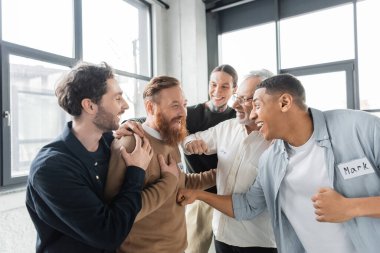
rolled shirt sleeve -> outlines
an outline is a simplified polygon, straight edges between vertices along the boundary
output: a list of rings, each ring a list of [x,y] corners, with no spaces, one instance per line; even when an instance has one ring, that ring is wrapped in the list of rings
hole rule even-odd
[[[232,199],[234,215],[237,220],[248,220],[254,218],[266,209],[266,203],[264,193],[262,188],[259,182],[259,175],[246,193],[236,193],[232,195]]]

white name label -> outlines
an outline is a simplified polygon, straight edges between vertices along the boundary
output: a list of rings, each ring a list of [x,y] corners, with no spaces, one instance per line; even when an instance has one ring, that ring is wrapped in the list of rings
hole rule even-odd
[[[224,147],[220,147],[222,148],[219,148],[218,153],[218,155],[225,156],[227,153],[226,149]]]
[[[368,174],[374,173],[374,170],[370,163],[366,157],[359,159],[350,161],[346,163],[342,163],[338,165],[340,172],[344,179],[349,179],[357,177]]]

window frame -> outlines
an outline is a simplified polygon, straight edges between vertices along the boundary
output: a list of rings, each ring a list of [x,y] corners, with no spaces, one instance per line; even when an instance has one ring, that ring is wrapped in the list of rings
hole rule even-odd
[[[351,90],[347,91],[348,107],[359,110],[366,111],[370,113],[380,113],[380,108],[364,109],[360,109],[360,83],[359,72],[360,68],[359,64],[358,41],[358,24],[357,5],[361,0],[330,0],[313,1],[291,0],[276,0],[272,1],[255,1],[244,4],[219,11],[210,10],[206,14],[207,30],[212,32],[207,38],[208,61],[209,71],[212,71],[212,66],[216,66],[220,63],[218,57],[221,45],[217,43],[217,37],[224,33],[247,28],[267,22],[261,16],[257,17],[254,15],[247,15],[255,12],[255,8],[259,7],[272,15],[267,18],[276,22],[277,66],[277,73],[284,73],[291,70],[312,68],[314,66],[318,69],[320,67],[332,68],[331,71],[333,71],[333,66],[339,62],[329,62],[308,66],[297,66],[287,69],[281,67],[281,38],[280,29],[281,31],[280,21],[287,18],[310,13],[328,8],[332,8],[342,5],[349,4],[353,4],[353,19],[352,26],[354,38],[354,59],[345,59],[340,62],[348,61],[353,62],[353,75],[351,78],[354,84],[347,84],[347,90],[350,86]],[[237,18],[240,9],[242,17]],[[235,20],[227,24],[229,20]]]
[[[28,58],[33,60],[42,61],[47,63],[59,65],[70,68],[74,66],[79,61],[83,60],[83,42],[82,19],[82,0],[73,0],[74,36],[74,41],[73,48],[74,52],[73,57],[68,57],[36,49],[2,40],[2,24],[3,20],[0,17],[0,57],[1,61],[0,76],[1,86],[0,95],[1,103],[0,103],[2,115],[1,120],[1,128],[0,143],[2,151],[0,153],[1,164],[0,167],[0,190],[6,188],[23,185],[25,184],[28,176],[12,177],[11,158],[11,127],[8,126],[8,120],[4,116],[5,111],[11,113],[12,118],[12,112],[10,112],[10,73],[10,63],[9,59],[11,55]],[[134,78],[140,80],[149,81],[153,74],[153,41],[152,8],[151,4],[143,0],[123,0],[128,4],[130,4],[136,7],[143,5],[147,7],[149,22],[147,43],[148,41],[150,63],[149,66],[149,75],[146,76],[115,69],[117,75]],[[0,0],[0,14],[2,10],[2,1]]]
[[[343,60],[345,61],[340,61],[321,64],[311,65],[299,67],[285,69],[281,69],[279,73],[287,73],[298,76],[327,73],[331,72],[344,71],[346,74],[346,93],[347,105],[346,105],[348,109],[359,109],[359,96],[357,87],[354,83],[354,78],[355,60]]]

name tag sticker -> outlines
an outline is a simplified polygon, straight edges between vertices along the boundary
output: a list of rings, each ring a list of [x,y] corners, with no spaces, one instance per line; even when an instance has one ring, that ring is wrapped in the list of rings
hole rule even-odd
[[[223,156],[225,156],[227,153],[226,149],[223,147],[221,147],[218,151],[218,155]]]
[[[368,174],[374,173],[374,170],[372,166],[366,157],[363,158],[354,160],[353,160],[346,163],[342,163],[338,165],[341,174],[345,180],[357,177]]]

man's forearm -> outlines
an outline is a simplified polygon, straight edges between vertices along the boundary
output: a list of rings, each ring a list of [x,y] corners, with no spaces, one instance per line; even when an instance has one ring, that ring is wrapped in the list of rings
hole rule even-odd
[[[342,195],[331,188],[321,188],[312,198],[313,204],[315,209],[316,219],[322,222],[344,222],[351,219],[358,217],[367,217],[380,218],[380,196],[373,197],[351,198],[347,198]]]
[[[227,215],[231,217],[234,217],[232,200],[232,196],[230,195],[219,195],[211,193],[204,191],[199,191],[198,194],[197,199],[205,202],[214,208]]]
[[[380,197],[365,197],[361,198],[355,198],[349,199],[351,205],[353,209],[353,216],[356,217],[362,217],[364,216],[369,217],[380,218]]]
[[[209,188],[215,186],[216,182],[216,169],[212,169],[207,171],[199,173],[190,173],[186,174],[186,188],[189,189],[200,189],[204,190]]]

